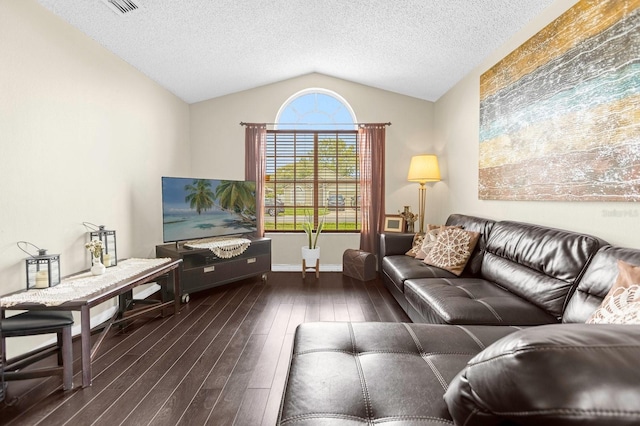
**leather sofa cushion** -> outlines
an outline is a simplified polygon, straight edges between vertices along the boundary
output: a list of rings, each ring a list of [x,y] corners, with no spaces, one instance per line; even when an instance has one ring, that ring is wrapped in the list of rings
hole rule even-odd
[[[458,278],[454,279],[440,278],[432,279],[414,279],[405,281],[405,296],[409,304],[421,315],[424,322],[438,324],[508,325],[535,325],[557,323],[555,318],[536,306],[488,281],[477,278]]]
[[[604,298],[617,279],[618,271],[617,260],[621,260],[636,265],[640,265],[640,250],[606,245],[599,250],[593,258],[588,266],[575,291],[569,300],[563,316],[562,321],[566,323],[584,323],[601,304]]]
[[[468,365],[451,383],[445,394],[446,403],[456,424],[477,426],[511,424],[526,425],[608,425],[640,425],[640,370],[637,363],[640,358],[640,326],[615,325],[562,324],[529,328],[512,334],[496,342],[471,360]]]
[[[381,323],[347,323],[325,322],[301,324],[296,331],[291,364],[280,413],[279,425],[345,425],[371,424],[384,420],[384,424],[403,425],[429,424],[451,426],[452,422],[443,397],[448,384],[473,356],[497,340],[515,331],[514,327],[461,327],[421,324]]]
[[[406,255],[394,255],[392,256],[385,256],[382,260],[382,268],[383,272],[403,294],[404,292],[404,281],[408,279],[421,278],[448,277],[457,277],[452,273],[443,269],[425,264],[423,261]]]
[[[583,274],[585,267],[604,242],[597,238],[588,235],[523,223],[505,221],[496,223],[492,229],[482,264],[482,277],[529,301],[559,319],[562,313],[569,294],[575,286],[577,281]]]

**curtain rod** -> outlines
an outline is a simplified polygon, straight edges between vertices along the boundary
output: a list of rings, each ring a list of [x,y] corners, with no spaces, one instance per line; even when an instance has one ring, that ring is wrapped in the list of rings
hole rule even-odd
[[[255,123],[241,122],[239,123],[241,126],[254,125],[295,125],[308,126],[312,125],[316,126],[335,125],[352,125],[356,126],[373,125],[380,125],[391,126],[392,124],[391,122],[381,123]]]

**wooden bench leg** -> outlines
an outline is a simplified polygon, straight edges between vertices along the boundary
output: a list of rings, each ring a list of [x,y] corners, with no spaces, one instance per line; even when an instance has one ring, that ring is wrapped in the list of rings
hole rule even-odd
[[[72,336],[72,327],[68,326],[63,328],[62,335],[62,346],[61,350],[62,354],[63,374],[63,390],[69,390],[73,389],[73,359]]]

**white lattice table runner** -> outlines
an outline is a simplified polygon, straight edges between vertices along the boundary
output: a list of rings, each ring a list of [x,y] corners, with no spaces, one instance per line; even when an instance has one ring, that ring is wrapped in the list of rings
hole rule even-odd
[[[251,240],[245,238],[229,237],[221,237],[211,241],[205,242],[194,242],[185,244],[185,247],[201,249],[208,249],[216,255],[217,257],[226,259],[240,255],[250,246]]]
[[[115,266],[107,268],[103,275],[94,276],[89,272],[79,274],[65,279],[57,286],[40,289],[33,289],[0,298],[0,307],[9,307],[24,303],[36,303],[48,306],[56,306],[73,299],[82,299],[121,281],[139,274],[147,270],[163,264],[169,262],[170,258],[141,259],[131,258],[121,261]]]

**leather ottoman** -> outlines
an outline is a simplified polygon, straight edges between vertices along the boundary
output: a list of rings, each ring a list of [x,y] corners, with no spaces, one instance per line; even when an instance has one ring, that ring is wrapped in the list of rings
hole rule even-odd
[[[343,255],[343,274],[350,277],[363,281],[368,281],[376,278],[376,265],[375,256],[372,254],[361,250],[351,249],[346,249]]]

